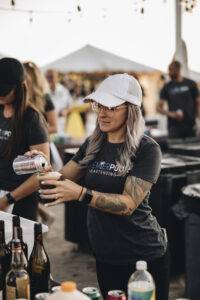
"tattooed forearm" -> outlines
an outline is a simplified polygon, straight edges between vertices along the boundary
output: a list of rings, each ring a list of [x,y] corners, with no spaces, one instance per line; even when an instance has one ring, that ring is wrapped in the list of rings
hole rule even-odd
[[[96,208],[103,210],[110,211],[108,212],[115,213],[126,214],[128,210],[126,203],[125,203],[121,200],[119,195],[115,194],[110,194],[98,193],[97,197],[96,198],[96,202],[95,204]]]
[[[136,207],[140,206],[139,205],[145,197],[150,190],[152,185],[151,183],[136,177],[132,176],[128,176],[126,181],[124,190],[132,199]]]
[[[152,184],[141,179],[134,177],[129,176],[126,181],[125,185],[124,192],[123,194],[118,194],[102,193],[94,191],[94,199],[92,203],[90,205],[100,210],[115,214],[121,215],[125,215],[130,216],[142,201],[151,188]]]

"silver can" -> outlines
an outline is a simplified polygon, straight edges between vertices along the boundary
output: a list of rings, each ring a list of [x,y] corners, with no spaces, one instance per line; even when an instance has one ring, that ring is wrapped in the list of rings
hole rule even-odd
[[[16,174],[18,175],[29,174],[33,173],[40,172],[47,169],[48,167],[48,162],[46,158],[44,156],[40,155],[36,155],[31,157],[26,157],[24,156],[15,158],[13,162],[13,168]]]

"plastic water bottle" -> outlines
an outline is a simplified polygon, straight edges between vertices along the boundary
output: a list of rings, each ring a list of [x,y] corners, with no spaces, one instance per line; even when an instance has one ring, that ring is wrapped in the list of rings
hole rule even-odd
[[[155,300],[155,284],[152,276],[147,270],[147,265],[146,261],[137,261],[136,264],[136,270],[131,276],[128,283],[128,300]]]
[[[81,292],[77,290],[77,287],[75,282],[70,281],[66,281],[61,284],[61,290],[59,291],[54,292],[54,293],[49,295],[46,300],[90,300],[90,298]]]

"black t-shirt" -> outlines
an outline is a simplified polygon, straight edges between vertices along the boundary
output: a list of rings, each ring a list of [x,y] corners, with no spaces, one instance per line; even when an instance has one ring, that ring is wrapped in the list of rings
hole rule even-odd
[[[171,81],[164,86],[160,93],[160,98],[167,101],[168,102],[168,106],[170,111],[175,111],[179,109],[183,111],[184,115],[183,119],[181,122],[171,118],[168,118],[168,129],[171,130],[178,128],[191,128],[194,126],[196,114],[196,98],[197,98],[199,94],[197,86],[195,82],[189,79],[185,78],[180,82],[177,82]]]
[[[11,118],[5,118],[3,114],[3,106],[0,105],[0,190],[11,191],[17,187],[29,177],[31,176],[30,174],[26,175],[19,175],[15,174],[12,165],[12,161],[4,158],[3,154],[11,134]],[[48,133],[45,125],[43,121],[39,116],[38,113],[31,108],[28,108],[25,115],[23,127],[23,135],[20,149],[18,155],[23,155],[27,151],[28,151],[30,146],[44,143],[48,141]],[[30,201],[25,201],[21,200],[15,204],[16,207],[20,207],[20,214],[14,207],[14,212],[19,215],[25,217],[32,219],[35,219],[36,213],[36,195],[35,193],[27,197]],[[34,212],[32,211],[34,206]]]
[[[90,207],[88,211],[88,218],[87,222],[90,241],[94,254],[99,261],[114,264],[124,264],[135,263],[136,260],[143,259],[150,261],[163,255],[166,250],[166,242],[163,233],[158,224],[156,218],[151,215],[151,209],[148,204],[148,194],[131,216],[122,216],[109,213]],[[119,156],[119,151],[124,143],[109,143],[107,140],[103,142],[101,149],[95,158],[86,169],[85,181],[86,187],[100,192],[122,194],[127,176],[129,175],[137,177],[152,183],[156,183],[160,170],[161,152],[157,143],[149,137],[144,136],[141,141],[136,157],[132,157],[133,167],[124,177],[118,175],[118,169],[116,162]],[[88,141],[86,140],[72,160],[78,163],[85,155]]]

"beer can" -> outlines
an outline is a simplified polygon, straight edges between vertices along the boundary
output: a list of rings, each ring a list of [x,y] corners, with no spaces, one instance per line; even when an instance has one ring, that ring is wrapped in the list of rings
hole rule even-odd
[[[112,290],[108,292],[107,300],[126,300],[126,296],[124,291],[120,290]]]
[[[54,286],[53,288],[52,286],[51,293],[53,293],[59,291],[61,291],[61,286]]]
[[[99,300],[101,295],[98,288],[94,287],[86,287],[82,289],[82,292],[90,298],[94,300]]]
[[[29,174],[33,173],[40,172],[48,168],[48,162],[46,158],[44,156],[40,155],[36,155],[31,157],[26,157],[24,156],[15,158],[13,162],[13,168],[16,174],[18,175]]]
[[[35,295],[35,300],[43,300],[47,299],[47,297],[51,294],[47,293],[39,293]]]

